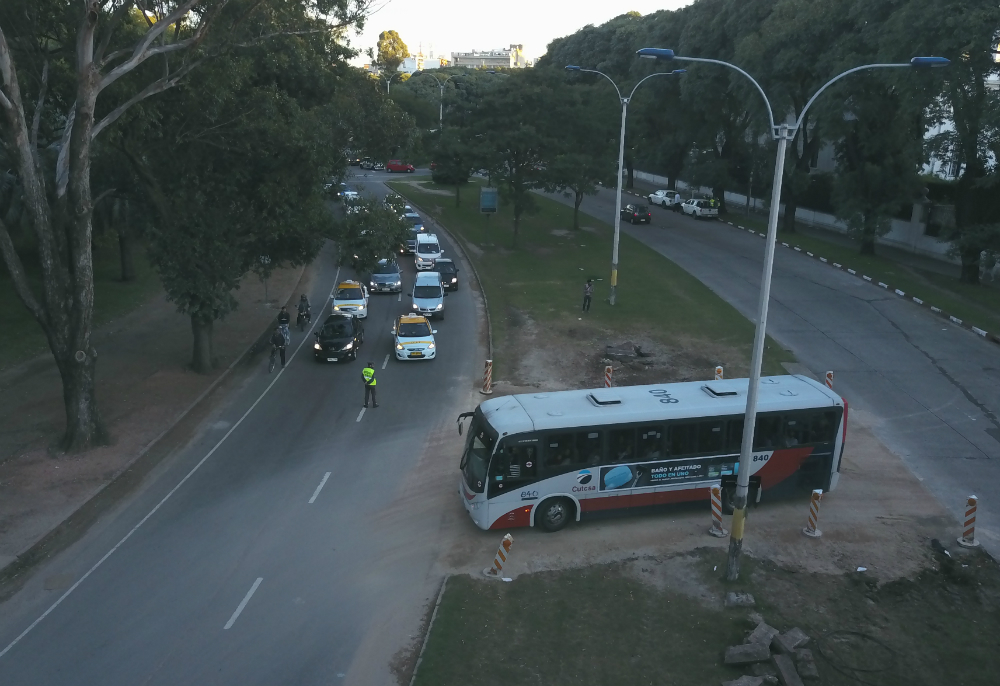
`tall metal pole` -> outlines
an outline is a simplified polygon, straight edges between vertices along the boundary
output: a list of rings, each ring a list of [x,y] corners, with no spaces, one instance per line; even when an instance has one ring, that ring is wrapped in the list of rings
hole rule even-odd
[[[439,109],[439,133],[443,132],[443,103],[444,85],[444,81],[439,84],[440,88]]]
[[[759,386],[766,335],[766,325],[776,240],[777,225],[783,176],[783,171],[787,141],[794,137],[796,129],[784,124],[779,127],[771,204],[769,210],[767,237],[756,328],[748,386],[744,425],[738,470],[726,574],[727,581],[736,581],[739,576],[739,568],[747,506],[749,480],[752,462],[752,453]]]
[[[625,140],[627,107],[630,99],[621,97],[622,113],[621,120],[620,143],[618,163],[618,173],[616,198],[613,250],[611,280],[611,289],[609,303],[613,306],[616,302],[617,279],[618,273],[620,227],[621,213],[623,164]]]

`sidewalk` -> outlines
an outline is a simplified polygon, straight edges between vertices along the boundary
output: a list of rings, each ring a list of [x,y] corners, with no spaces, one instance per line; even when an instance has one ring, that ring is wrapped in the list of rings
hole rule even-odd
[[[57,369],[48,353],[0,375],[0,516],[0,570],[37,542],[133,463],[145,446],[175,423],[180,415],[254,342],[274,319],[278,306],[307,285],[310,269],[278,269],[267,284],[269,302],[264,303],[264,286],[255,275],[245,279],[236,295],[240,307],[214,328],[214,350],[219,364],[213,374],[201,376],[189,370],[192,339],[189,317],[179,314],[162,292],[133,312],[98,329],[93,338],[100,355],[97,396],[103,416],[112,436],[112,444],[81,455],[60,454],[50,450],[65,428],[61,385]]]

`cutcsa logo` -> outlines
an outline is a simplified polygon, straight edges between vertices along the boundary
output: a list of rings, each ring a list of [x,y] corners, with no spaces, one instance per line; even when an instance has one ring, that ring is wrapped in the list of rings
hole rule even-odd
[[[577,476],[577,480],[579,484],[584,485],[588,484],[592,479],[592,475],[590,471],[585,469],[580,471]]]

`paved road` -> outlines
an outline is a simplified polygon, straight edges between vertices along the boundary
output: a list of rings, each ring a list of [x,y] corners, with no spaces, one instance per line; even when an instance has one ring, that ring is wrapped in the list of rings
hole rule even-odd
[[[0,673],[3,686],[155,684],[389,684],[389,660],[419,625],[427,598],[433,598],[438,580],[430,572],[439,551],[429,544],[443,518],[411,496],[420,481],[419,464],[443,427],[454,434],[454,416],[467,406],[483,354],[478,345],[476,305],[467,283],[446,300],[447,319],[438,323],[439,360],[421,363],[389,363],[391,320],[410,307],[406,294],[373,296],[362,356],[376,362],[380,407],[359,416],[363,397],[360,362],[320,365],[311,359],[311,336],[293,331],[291,351],[305,338],[305,343],[279,378],[266,372],[266,359],[199,437],[163,464],[141,492],[45,567],[0,612]],[[13,647],[8,646],[63,593],[43,590],[43,580],[63,573],[76,582],[140,522],[142,526]],[[311,299],[315,311],[326,302],[337,272],[330,246],[319,256]],[[377,181],[358,184],[362,191],[384,196],[386,188]],[[412,284],[413,263],[405,260],[404,288]],[[202,466],[177,488],[191,469]],[[167,501],[145,518],[176,487]],[[450,454],[430,458],[458,460]]]
[[[768,333],[798,356],[799,360],[820,376],[828,369],[836,372],[835,388],[847,398],[854,416],[872,427],[878,437],[903,460],[945,507],[960,518],[969,493],[980,497],[977,535],[995,556],[1000,550],[1000,347],[936,317],[913,304],[854,277],[778,245],[773,276]],[[622,224],[624,231],[668,257],[755,321],[765,241],[718,222],[700,222],[654,206],[652,226]],[[581,210],[612,223],[614,216],[614,192],[605,190],[585,200]],[[620,264],[620,279],[627,282],[630,267]]]

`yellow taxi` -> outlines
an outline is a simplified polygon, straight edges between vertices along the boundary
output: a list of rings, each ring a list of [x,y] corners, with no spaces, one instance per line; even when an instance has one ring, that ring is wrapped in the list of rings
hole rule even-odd
[[[434,337],[437,331],[432,329],[428,319],[424,316],[413,314],[408,314],[398,317],[391,331],[393,338],[394,351],[397,361],[434,359],[436,355],[436,345]]]
[[[367,288],[360,282],[349,280],[339,283],[332,297],[332,309],[334,313],[347,314],[362,319],[368,318],[368,304],[369,294]]]

